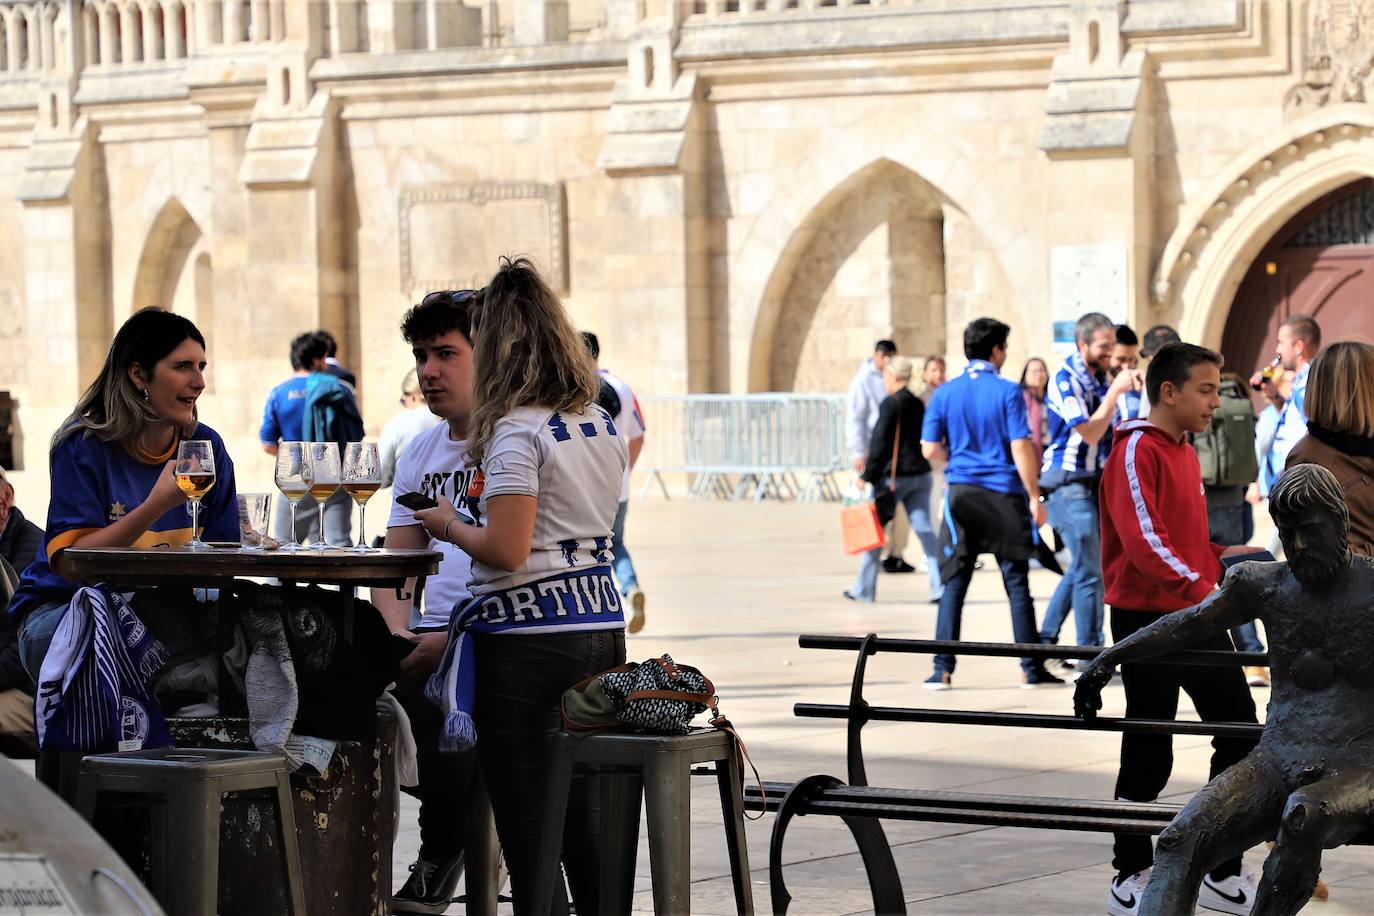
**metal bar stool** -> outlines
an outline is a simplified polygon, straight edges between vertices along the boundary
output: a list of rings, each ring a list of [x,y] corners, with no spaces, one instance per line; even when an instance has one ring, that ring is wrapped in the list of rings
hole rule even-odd
[[[289,774],[285,759],[279,755],[240,750],[163,748],[115,754],[88,756],[81,761],[78,781],[77,810],[89,822],[94,823],[98,797],[103,792],[149,795],[165,799],[165,850],[153,860],[162,862],[161,874],[153,873],[154,891],[168,913],[214,916],[217,911],[221,804],[223,794],[258,789],[274,789],[291,913],[305,915],[304,895]]]
[[[560,853],[571,779],[575,767],[618,769],[631,773],[620,781],[620,791],[602,799],[601,887],[603,913],[629,913],[636,850],[639,801],[638,784],[642,781],[650,841],[650,856],[655,913],[676,916],[690,913],[690,780],[692,764],[713,762],[719,790],[737,911],[741,914],[754,913],[744,824],[740,772],[731,734],[716,729],[698,728],[687,735],[673,736],[607,732],[580,737],[562,731],[552,739],[551,764],[534,891],[534,913],[548,913],[559,876]],[[607,826],[616,821],[616,801],[632,807],[635,836],[627,837]]]

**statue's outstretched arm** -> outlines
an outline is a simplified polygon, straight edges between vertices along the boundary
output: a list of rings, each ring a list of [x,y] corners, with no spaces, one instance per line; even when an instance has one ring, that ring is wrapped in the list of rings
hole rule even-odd
[[[1188,648],[1255,618],[1255,604],[1234,578],[1228,578],[1220,590],[1214,592],[1198,605],[1184,610],[1166,614],[1154,623],[1137,631],[1123,641],[1105,649],[1091,662],[1076,681],[1075,710],[1078,715],[1090,718],[1101,708],[1100,691],[1110,680],[1113,668],[1123,663],[1137,661]]]

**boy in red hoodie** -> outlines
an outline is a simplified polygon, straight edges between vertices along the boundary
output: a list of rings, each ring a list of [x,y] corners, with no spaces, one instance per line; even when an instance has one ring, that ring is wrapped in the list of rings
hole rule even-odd
[[[1221,355],[1191,344],[1177,343],[1162,347],[1147,367],[1146,390],[1151,406],[1148,419],[1119,424],[1100,486],[1103,576],[1113,638],[1117,643],[1163,616],[1198,604],[1212,591],[1221,575],[1220,557],[1254,552],[1250,547],[1223,548],[1210,542],[1206,504],[1199,464],[1187,434],[1205,432],[1219,403]],[[1163,664],[1122,664],[1127,718],[1174,720],[1181,688],[1189,694],[1202,721],[1256,722],[1256,708],[1240,667],[1194,667]],[[1116,798],[1141,802],[1154,802],[1170,778],[1172,763],[1171,736],[1123,733]],[[1120,834],[1115,837],[1114,864],[1119,874],[1113,879],[1107,911],[1114,916],[1135,916],[1154,861],[1149,836]],[[1255,891],[1254,879],[1242,875],[1239,857],[1220,866],[1204,879],[1199,903],[1203,908],[1248,915]],[[1255,740],[1214,737],[1210,779],[1247,755]],[[1229,637],[1220,636],[1196,649],[1234,650]]]

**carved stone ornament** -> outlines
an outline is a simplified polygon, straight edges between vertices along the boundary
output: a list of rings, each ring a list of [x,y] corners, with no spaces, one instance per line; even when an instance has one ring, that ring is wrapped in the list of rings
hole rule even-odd
[[[1304,52],[1304,72],[1300,82],[1289,90],[1285,97],[1284,108],[1286,117],[1296,117],[1328,104],[1347,102],[1364,102],[1374,97],[1374,14],[1374,0],[1313,0],[1308,7]]]
[[[497,269],[499,256],[529,256],[551,287],[563,293],[568,289],[566,246],[566,207],[562,184],[480,182],[469,184],[412,186],[402,189],[399,196],[399,269],[402,291],[408,295],[440,289],[474,288],[483,284]]]

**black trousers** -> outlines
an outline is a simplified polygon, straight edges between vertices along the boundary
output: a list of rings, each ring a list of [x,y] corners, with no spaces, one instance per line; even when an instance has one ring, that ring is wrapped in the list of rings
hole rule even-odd
[[[549,738],[561,728],[560,701],[564,691],[588,677],[625,662],[625,643],[622,629],[548,635],[477,635],[475,645],[477,750],[510,875],[516,916],[531,916],[534,871],[537,863],[540,832],[545,812],[546,783],[549,767]],[[599,802],[596,778],[578,778],[572,784],[564,835],[563,858],[578,914],[599,913]],[[559,916],[568,912],[566,898],[556,893],[553,914]]]
[[[483,828],[479,820],[472,824],[469,813],[485,812],[484,793],[476,748],[460,753],[440,752],[438,740],[443,726],[443,711],[424,696],[422,681],[414,690],[395,693],[410,720],[416,747],[418,782],[413,793],[419,802],[420,857],[433,862],[453,857],[464,851],[466,837],[472,835],[471,830]],[[431,630],[418,629],[417,633],[436,632]]]
[[[1188,693],[1202,721],[1256,722],[1256,707],[1240,666],[1217,667],[1146,664],[1123,664],[1120,669],[1126,697],[1126,718],[1174,720],[1177,714],[1180,688]],[[1120,762],[1115,797],[1140,802],[1155,802],[1170,778],[1173,760],[1172,735],[1122,734]],[[1149,836],[1116,833],[1113,864],[1119,873],[1128,875],[1153,866],[1153,847]],[[1209,780],[1248,755],[1258,741],[1252,739],[1214,737]],[[1112,607],[1110,620],[1113,640],[1117,643],[1165,615],[1158,613]],[[1229,636],[1223,634],[1191,648],[1215,650],[1235,650]],[[1211,874],[1219,878],[1240,873],[1239,857],[1217,867]]]

